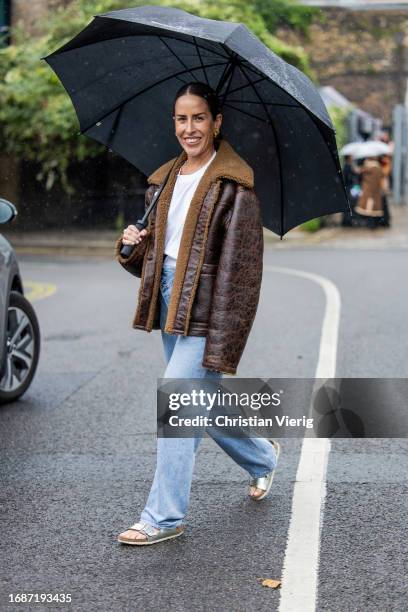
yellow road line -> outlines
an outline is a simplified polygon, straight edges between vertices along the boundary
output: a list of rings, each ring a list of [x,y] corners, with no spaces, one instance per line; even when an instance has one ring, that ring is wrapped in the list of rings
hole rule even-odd
[[[34,302],[49,297],[54,294],[57,290],[57,286],[53,284],[47,283],[42,283],[30,281],[24,281],[25,296],[30,302]]]

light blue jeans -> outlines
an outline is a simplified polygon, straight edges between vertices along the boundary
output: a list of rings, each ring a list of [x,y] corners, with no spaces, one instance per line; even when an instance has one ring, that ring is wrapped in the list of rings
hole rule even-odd
[[[147,503],[139,519],[157,528],[172,528],[182,524],[187,513],[196,452],[202,437],[180,438],[157,437],[157,461],[155,474]],[[163,263],[160,291],[160,319],[162,339],[167,366],[163,378],[202,378],[218,380],[222,377],[222,373],[209,370],[201,366],[202,362],[206,338],[197,336],[185,336],[169,334],[163,331],[167,315],[167,310],[174,277],[174,268],[168,267]],[[252,476],[257,477],[265,476],[273,470],[276,464],[276,453],[270,442],[261,438],[251,437],[237,438],[223,436],[220,429],[208,426],[207,431],[213,439],[232,459]]]

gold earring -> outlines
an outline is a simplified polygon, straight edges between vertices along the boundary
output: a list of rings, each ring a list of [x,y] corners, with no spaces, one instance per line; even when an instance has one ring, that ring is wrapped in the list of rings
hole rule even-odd
[[[214,138],[216,138],[218,136],[219,132],[219,131],[216,127],[213,132]]]

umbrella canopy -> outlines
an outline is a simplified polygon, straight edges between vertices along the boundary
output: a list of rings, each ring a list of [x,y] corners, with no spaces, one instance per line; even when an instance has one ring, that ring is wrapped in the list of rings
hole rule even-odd
[[[375,157],[381,155],[392,155],[392,148],[387,144],[381,141],[366,141],[362,142],[357,142],[349,143],[343,147],[340,151],[340,155],[351,155],[355,158],[359,159],[367,157]]]
[[[343,156],[353,155],[353,154],[357,149],[357,147],[362,143],[360,142],[353,142],[347,144],[340,149],[339,153]]]
[[[385,143],[378,141],[367,141],[360,143],[358,145],[353,153],[353,158],[359,159],[369,157],[374,157],[382,155],[391,155],[392,153],[391,147]]]
[[[307,76],[277,56],[262,43],[242,24],[200,18],[178,9],[163,7],[146,6],[115,11],[96,16],[88,26],[68,43],[44,58],[56,73],[70,96],[76,111],[82,133],[108,146],[148,175],[157,167],[180,153],[180,146],[174,134],[173,102],[176,92],[183,83],[191,81],[204,81],[217,90],[222,102],[223,122],[222,129],[225,137],[235,149],[254,168],[256,192],[261,202],[264,225],[280,236],[301,223],[312,218],[349,209],[332,123],[319,93]]]

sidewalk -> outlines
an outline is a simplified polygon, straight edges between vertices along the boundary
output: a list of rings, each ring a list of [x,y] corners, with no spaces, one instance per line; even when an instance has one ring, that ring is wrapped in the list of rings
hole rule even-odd
[[[338,225],[334,227],[326,227],[314,233],[304,232],[297,228],[285,235],[282,240],[267,229],[264,234],[266,242],[274,248],[304,248],[353,249],[408,249],[408,206],[400,206],[390,205],[391,228],[378,228],[373,230],[363,227],[341,227],[341,214],[335,216],[335,220]]]
[[[390,211],[392,223],[392,228],[379,228],[372,230],[365,228],[345,228],[338,225],[334,227],[326,227],[316,232],[311,233],[295,228],[285,235],[282,240],[269,230],[264,230],[265,247],[270,248],[282,249],[303,248],[356,249],[403,249],[408,248],[408,206],[402,207],[390,205]],[[18,255],[60,255],[113,257],[114,244],[119,234],[115,231],[85,230],[72,231],[68,230],[20,233],[8,227],[2,229],[1,233],[10,241]],[[340,224],[340,214],[336,220]]]

